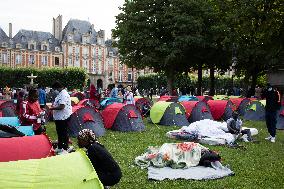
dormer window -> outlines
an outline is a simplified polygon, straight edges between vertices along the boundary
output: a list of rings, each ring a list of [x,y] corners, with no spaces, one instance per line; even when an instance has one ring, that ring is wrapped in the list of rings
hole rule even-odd
[[[55,51],[58,52],[60,52],[60,47],[55,47]]]
[[[113,56],[113,52],[109,52],[109,56]]]
[[[22,45],[18,43],[17,45],[16,43],[16,48],[19,49],[23,48],[22,47]]]
[[[47,49],[48,51],[47,45],[42,45],[42,50],[46,51]]]
[[[68,42],[72,42],[73,40],[73,36],[74,35],[70,34],[68,36],[68,40],[67,38]]]
[[[25,36],[21,36],[21,40],[22,42],[26,42],[26,37]]]
[[[36,48],[36,42],[32,40],[33,41],[29,41],[28,44],[28,49],[33,50],[37,49]]]
[[[82,43],[90,43],[90,36],[88,35],[83,35],[82,38]]]
[[[6,47],[4,48],[8,47],[8,43],[7,42],[3,42],[2,45],[2,47]]]

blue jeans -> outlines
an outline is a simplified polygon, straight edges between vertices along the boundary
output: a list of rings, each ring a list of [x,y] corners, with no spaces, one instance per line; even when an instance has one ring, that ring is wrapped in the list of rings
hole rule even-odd
[[[277,116],[277,112],[275,111],[266,111],[265,114],[266,123],[268,131],[272,137],[275,137],[276,136],[276,132]]]

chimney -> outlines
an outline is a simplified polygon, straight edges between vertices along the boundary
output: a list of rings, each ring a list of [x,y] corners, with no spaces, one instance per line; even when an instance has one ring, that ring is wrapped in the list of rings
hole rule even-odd
[[[12,23],[9,23],[9,38],[12,38]]]

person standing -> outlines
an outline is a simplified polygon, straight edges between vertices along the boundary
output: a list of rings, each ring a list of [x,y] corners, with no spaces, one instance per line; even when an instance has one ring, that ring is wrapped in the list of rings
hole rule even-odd
[[[55,150],[57,154],[63,154],[67,153],[69,137],[68,136],[67,128],[68,126],[68,122],[72,113],[71,99],[70,96],[66,90],[60,82],[56,81],[52,86],[52,88],[53,88],[59,92],[53,104],[49,110],[53,110],[53,117],[55,121],[57,136],[58,134],[58,146],[56,150]]]
[[[275,143],[277,118],[277,112],[279,109],[281,105],[280,104],[280,96],[279,92],[268,83],[267,86],[267,88],[263,91],[262,96],[262,98],[266,98],[265,115],[266,123],[268,131],[270,135],[271,136],[266,137],[265,139]]]
[[[46,93],[44,89],[44,87],[40,87],[38,88],[39,100],[38,98],[39,102],[41,108],[45,108],[46,102]]]
[[[135,103],[131,87],[129,86],[128,86],[126,91],[124,95],[124,98],[126,102],[126,104],[135,104]]]

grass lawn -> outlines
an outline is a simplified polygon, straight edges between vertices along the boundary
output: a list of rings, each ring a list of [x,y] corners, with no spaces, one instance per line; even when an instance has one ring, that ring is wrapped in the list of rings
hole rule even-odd
[[[108,130],[105,136],[100,138],[99,141],[110,151],[121,167],[123,174],[121,182],[112,188],[129,189],[151,188],[156,189],[171,189],[180,188],[185,189],[190,188],[215,189],[244,188],[253,189],[251,188],[279,189],[284,188],[284,131],[277,131],[276,143],[271,143],[263,139],[267,136],[266,126],[264,122],[257,122],[245,121],[244,126],[257,128],[259,130],[259,134],[254,138],[260,141],[260,143],[240,143],[248,148],[247,150],[241,149],[234,149],[222,146],[209,146],[210,149],[218,151],[222,157],[224,165],[230,165],[231,169],[235,172],[235,176],[227,177],[223,179],[205,181],[177,180],[151,181],[147,179],[147,171],[135,166],[133,162],[135,157],[143,153],[146,148],[151,145],[161,145],[167,142],[176,142],[175,140],[167,138],[165,135],[166,132],[172,130],[177,129],[177,127],[171,127],[159,126],[147,123],[145,119],[146,127],[146,131],[139,133],[128,133],[114,132]],[[47,125],[47,133],[52,139],[56,139],[57,135],[56,135],[54,123],[52,122]],[[74,144],[77,139],[73,139]]]

